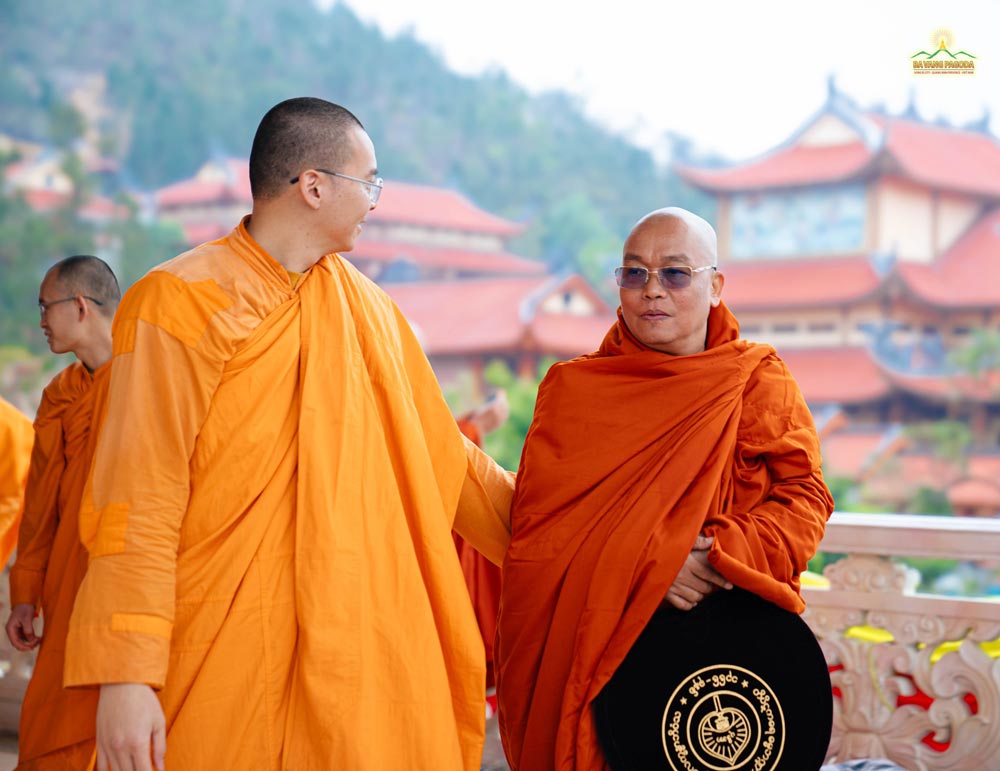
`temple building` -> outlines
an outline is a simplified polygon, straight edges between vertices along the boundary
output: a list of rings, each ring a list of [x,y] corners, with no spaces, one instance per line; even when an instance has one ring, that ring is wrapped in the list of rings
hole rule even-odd
[[[493,360],[503,360],[513,372],[530,378],[544,360],[568,358],[595,350],[615,318],[613,309],[580,274],[550,274],[545,264],[511,253],[508,242],[523,231],[524,226],[482,210],[458,191],[389,180],[375,209],[369,214],[354,250],[343,255],[388,292],[413,326],[443,386],[447,387],[471,378],[472,396],[482,396],[488,389],[482,379],[485,366]],[[163,188],[155,194],[158,217],[178,223],[190,245],[224,236],[252,206],[247,159],[226,158],[204,164],[194,177]]]
[[[956,515],[1000,516],[1000,142],[986,131],[986,123],[960,128],[920,120],[912,108],[900,117],[861,108],[831,85],[826,104],[781,145],[749,161],[719,168],[678,167],[685,181],[716,198],[720,261],[728,279],[723,296],[740,319],[744,337],[773,344],[791,368],[815,414],[823,440],[826,477],[851,479],[859,502],[899,510],[917,510],[929,490],[946,497]]]

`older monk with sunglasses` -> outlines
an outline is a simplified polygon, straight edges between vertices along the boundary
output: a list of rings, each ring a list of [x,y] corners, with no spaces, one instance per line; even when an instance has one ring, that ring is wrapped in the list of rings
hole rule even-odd
[[[688,611],[710,594],[739,586],[791,612],[803,611],[798,578],[817,549],[834,504],[821,476],[819,443],[809,410],[788,370],[771,347],[740,340],[738,323],[721,300],[724,278],[717,268],[716,234],[706,221],[682,209],[667,207],[644,216],[625,241],[622,266],[615,271],[622,301],[617,321],[595,353],[554,365],[539,388],[534,419],[524,446],[512,510],[512,540],[505,559],[497,655],[500,719],[506,751],[514,771],[606,768],[590,707],[661,604]]]

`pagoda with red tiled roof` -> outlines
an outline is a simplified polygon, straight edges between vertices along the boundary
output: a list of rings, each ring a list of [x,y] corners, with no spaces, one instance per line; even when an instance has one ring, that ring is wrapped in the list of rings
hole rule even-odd
[[[970,373],[957,365],[953,354],[967,346],[975,330],[1000,331],[1000,143],[981,126],[960,129],[921,121],[912,108],[902,117],[861,109],[830,84],[828,102],[783,144],[752,160],[721,168],[678,167],[681,177],[717,199],[720,262],[727,279],[724,296],[741,321],[744,336],[777,346],[816,412],[839,411],[849,419],[840,431],[823,437],[838,470],[876,490],[872,473],[892,466],[894,494],[881,499],[898,505],[919,486],[933,486],[922,464],[900,461],[904,454],[920,455],[919,441],[898,441],[900,426],[939,420],[954,420],[969,425],[973,442],[958,465],[988,467],[988,458],[1000,457],[1000,372]],[[993,492],[979,509],[968,504],[977,491],[996,488],[956,474],[942,480],[942,490],[956,484],[953,505],[964,513],[1000,515]],[[888,455],[900,460],[895,466],[865,460]],[[848,461],[851,452],[865,454]]]
[[[363,234],[346,258],[387,290],[413,325],[442,383],[449,384],[468,371],[482,390],[481,374],[488,361],[502,358],[515,372],[532,377],[541,361],[547,357],[568,358],[594,350],[615,319],[613,308],[579,275],[550,276],[545,265],[510,252],[508,240],[524,231],[524,226],[484,211],[458,191],[390,180],[386,182],[377,206],[367,217]],[[206,163],[194,177],[159,190],[154,196],[160,216],[179,223],[192,245],[224,236],[252,206],[247,160],[225,159]]]

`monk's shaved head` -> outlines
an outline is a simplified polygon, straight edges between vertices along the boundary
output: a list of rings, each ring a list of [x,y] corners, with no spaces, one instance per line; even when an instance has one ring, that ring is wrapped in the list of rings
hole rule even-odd
[[[97,307],[98,312],[109,318],[113,316],[122,295],[116,276],[106,262],[94,256],[86,255],[75,255],[61,260],[50,268],[47,275],[55,278],[61,290],[68,295],[82,295],[93,299],[100,303]]]
[[[361,122],[347,109],[319,98],[299,97],[281,102],[268,111],[261,121],[254,138],[249,164],[251,190],[254,200],[274,198],[289,188],[290,180],[306,169],[323,168],[336,171],[347,161],[351,151],[349,140],[350,133],[357,128],[363,129]]]
[[[717,235],[712,225],[698,215],[679,207],[666,207],[651,212],[643,217],[634,225],[630,234],[647,227],[654,226],[667,220],[676,220],[683,223],[686,227],[688,238],[696,242],[710,258],[709,264],[716,265],[718,262]]]

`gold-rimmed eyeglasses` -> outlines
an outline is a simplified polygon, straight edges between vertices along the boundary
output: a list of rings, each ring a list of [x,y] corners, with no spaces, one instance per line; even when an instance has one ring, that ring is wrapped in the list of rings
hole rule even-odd
[[[631,289],[644,289],[652,274],[655,274],[663,288],[677,290],[687,288],[691,283],[694,274],[709,270],[717,271],[717,266],[713,265],[695,268],[687,265],[673,265],[653,270],[637,266],[621,266],[615,269],[616,282],[621,287]]]

